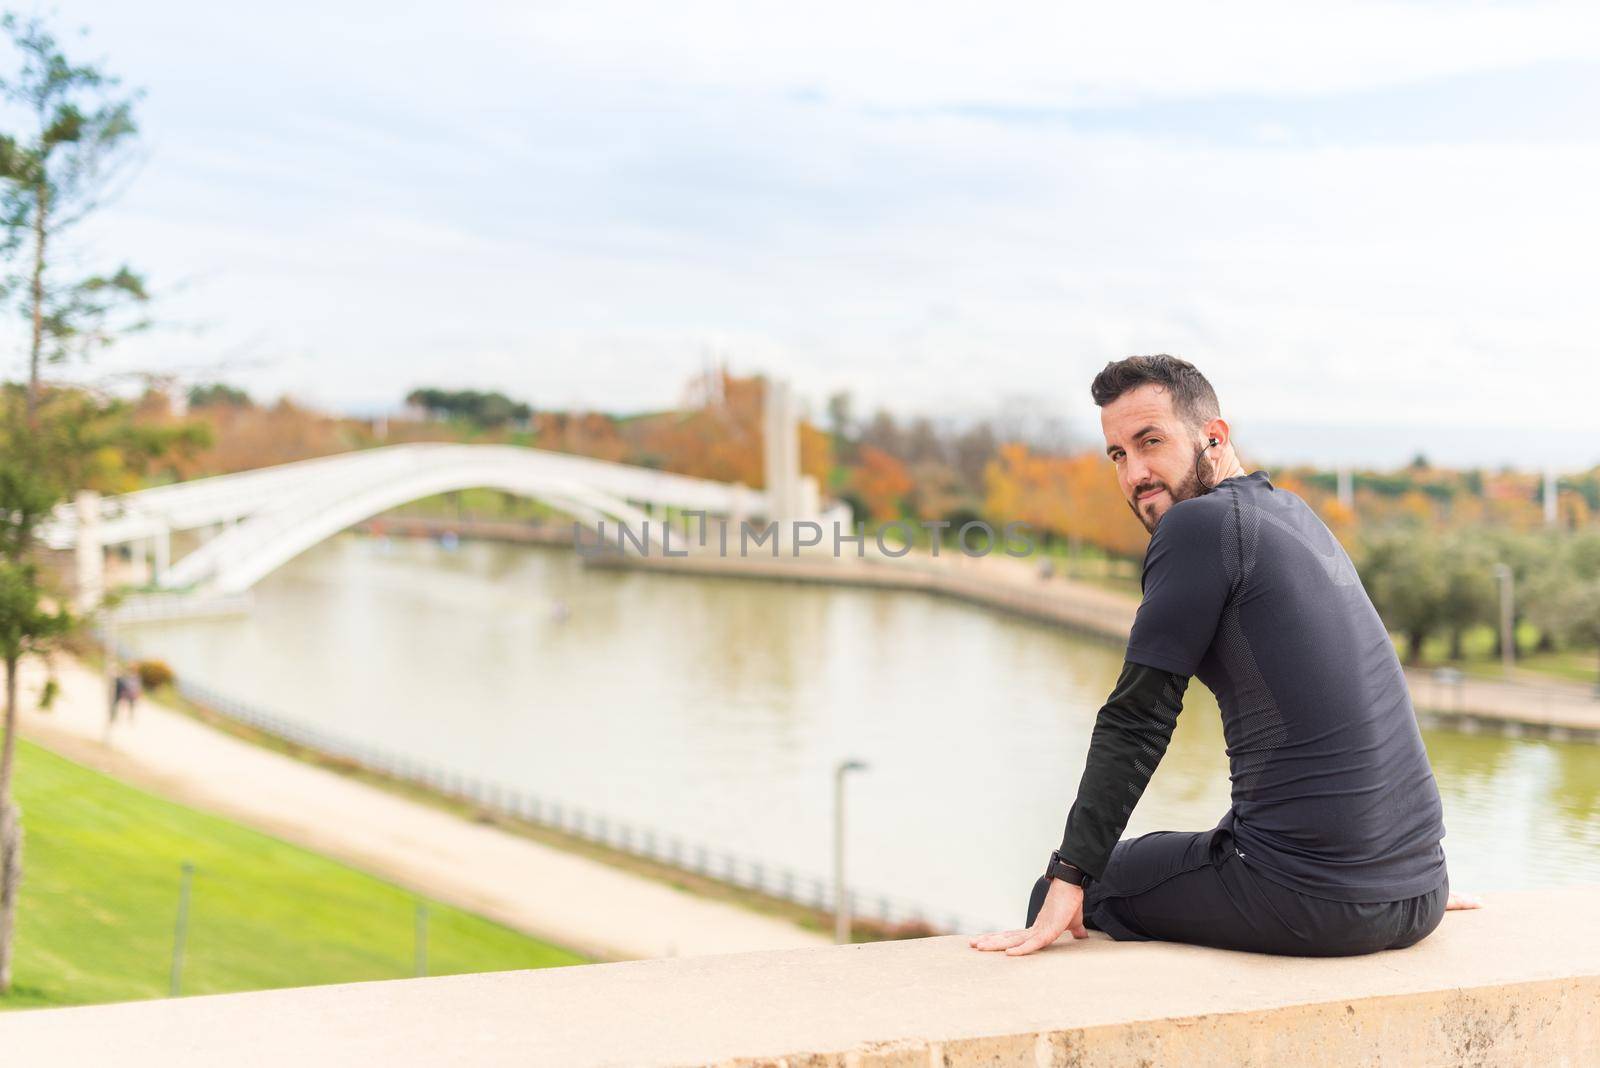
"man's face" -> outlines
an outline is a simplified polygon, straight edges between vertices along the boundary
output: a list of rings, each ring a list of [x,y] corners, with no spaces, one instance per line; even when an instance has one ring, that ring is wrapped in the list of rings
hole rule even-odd
[[[1129,391],[1100,410],[1108,457],[1115,463],[1122,492],[1135,516],[1152,534],[1164,513],[1176,502],[1201,495],[1214,480],[1215,469],[1208,456],[1200,457],[1198,479],[1196,473],[1197,434],[1173,412],[1167,389],[1155,384],[1146,384]]]

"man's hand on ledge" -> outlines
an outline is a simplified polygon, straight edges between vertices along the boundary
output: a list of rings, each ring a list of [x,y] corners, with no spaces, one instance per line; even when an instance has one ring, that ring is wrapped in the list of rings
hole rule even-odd
[[[1071,930],[1074,939],[1088,938],[1088,933],[1083,923],[1083,891],[1081,887],[1058,879],[1052,879],[1044,901],[1031,928],[989,933],[969,938],[969,946],[986,951],[1005,950],[1007,955],[1016,956],[1030,953],[1054,943],[1062,933]]]
[[[1471,895],[1450,892],[1445,910],[1474,909],[1483,907],[1482,901]]]

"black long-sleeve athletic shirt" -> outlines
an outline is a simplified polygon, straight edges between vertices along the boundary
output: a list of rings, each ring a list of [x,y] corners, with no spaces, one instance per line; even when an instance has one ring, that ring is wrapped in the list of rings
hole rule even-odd
[[[1446,879],[1442,804],[1394,646],[1344,549],[1305,502],[1258,471],[1225,479],[1212,492],[1174,503],[1158,523],[1144,559],[1141,602],[1130,633],[1122,677],[1096,724],[1078,798],[1069,815],[1061,853],[1093,877],[1102,874],[1122,830],[1168,742],[1185,686],[1194,677],[1216,695],[1229,762],[1231,805],[1217,826],[1231,830],[1236,852],[1250,868],[1284,886],[1324,899],[1359,903],[1393,901],[1432,892]]]
[[[1135,806],[1167,748],[1179,714],[1189,677],[1126,660],[1116,686],[1097,716],[1077,796],[1069,812],[1060,851],[1063,857],[1093,878],[1100,878]]]

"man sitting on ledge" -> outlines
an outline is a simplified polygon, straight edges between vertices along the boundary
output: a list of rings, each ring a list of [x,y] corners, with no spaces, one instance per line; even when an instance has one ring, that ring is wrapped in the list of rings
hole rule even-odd
[[[1060,846],[1032,890],[1025,928],[971,938],[971,947],[1021,956],[1052,944],[1065,931],[1086,939],[1088,926],[1122,940],[1162,940],[1276,954],[1341,957],[1412,945],[1433,932],[1447,909],[1478,907],[1478,902],[1449,893],[1441,802],[1395,649],[1344,549],[1301,497],[1273,486],[1265,471],[1243,472],[1212,387],[1193,364],[1158,354],[1112,362],[1092,382],[1107,449],[1130,507],[1152,536],[1143,564],[1142,595],[1120,677],[1095,722],[1086,765]],[[1214,829],[1196,832],[1159,831],[1120,841],[1126,822],[1169,743],[1185,690],[1194,675],[1213,691],[1220,706],[1230,766],[1232,806]]]

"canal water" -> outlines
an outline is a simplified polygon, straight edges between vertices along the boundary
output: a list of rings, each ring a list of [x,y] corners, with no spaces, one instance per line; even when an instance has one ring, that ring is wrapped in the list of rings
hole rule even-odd
[[[821,877],[832,870],[832,767],[846,756],[870,765],[848,779],[849,882],[869,896],[882,892],[981,924],[1020,925],[1032,883],[1062,834],[1097,713],[1122,664],[1120,647],[925,595],[586,569],[571,550],[468,540],[452,550],[425,539],[384,539],[345,534],[309,551],[259,584],[249,617],[126,626],[119,633],[140,655],[164,657],[181,675],[268,711],[394,752],[739,856]],[[1452,887],[1469,892],[1600,881],[1600,747],[1427,730],[1423,734],[1443,796]],[[1229,779],[1218,709],[1207,690],[1195,682],[1171,744],[1126,832],[1213,827],[1228,806]]]

